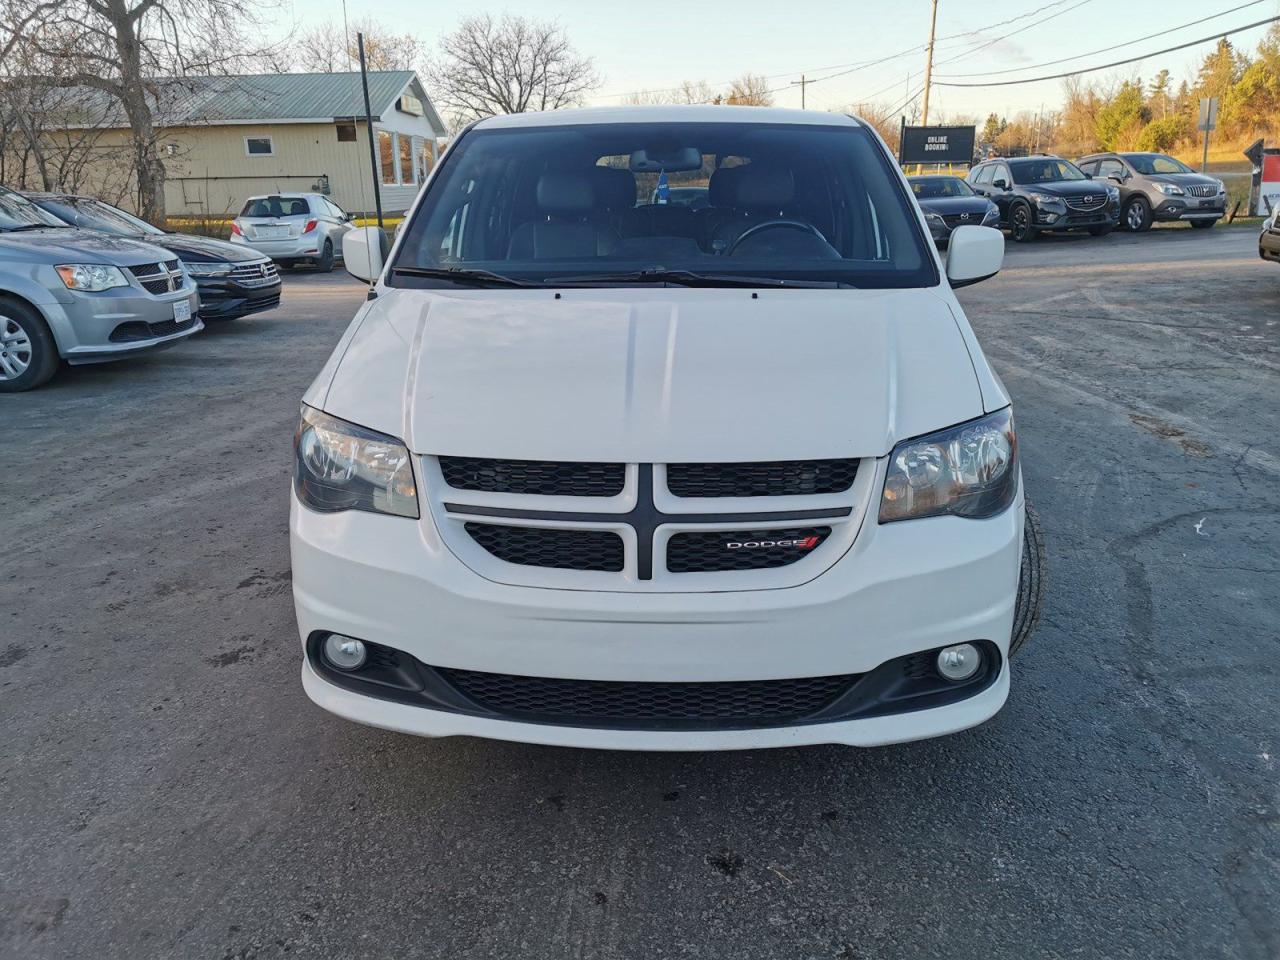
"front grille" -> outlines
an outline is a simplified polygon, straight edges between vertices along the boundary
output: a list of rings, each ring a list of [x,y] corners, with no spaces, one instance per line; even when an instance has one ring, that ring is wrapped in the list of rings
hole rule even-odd
[[[1188,186],[1184,188],[1186,195],[1203,198],[1216,196],[1218,192],[1218,188],[1214,186],[1193,185],[1195,186]]]
[[[944,223],[948,226],[954,228],[961,225],[980,225],[984,215],[979,213],[973,213],[969,214],[955,214],[943,216]]]
[[[614,497],[622,492],[625,480],[625,465],[620,463],[556,462],[441,456],[438,461],[447,484],[455,489],[501,493],[593,497]]]
[[[530,566],[583,571],[621,572],[624,564],[623,541],[615,532],[559,528],[542,528],[468,522],[464,527],[475,542],[492,555],[509,563]]]
[[[675,573],[755,570],[787,566],[805,557],[831,533],[831,527],[803,528],[725,532],[685,532],[672,535],[667,548],[667,569]]]
[[[742,463],[696,463],[670,464],[667,468],[667,487],[674,496],[687,498],[797,496],[835,493],[848,490],[854,482],[858,462],[855,458],[818,460]]]
[[[461,693],[482,708],[514,720],[587,726],[663,728],[670,729],[712,727],[765,727],[801,722],[828,706],[860,678],[857,674],[781,680],[734,682],[649,683],[555,679],[437,668],[437,672]]]
[[[1086,212],[1099,210],[1107,203],[1107,196],[1104,192],[1103,194],[1087,197],[1067,198],[1066,203],[1067,207],[1073,210]]]
[[[268,259],[260,262],[241,264],[234,267],[230,275],[230,279],[246,287],[255,287],[271,285],[279,281],[279,273],[276,264]]]
[[[159,295],[175,292],[183,288],[185,281],[179,261],[175,259],[167,262],[138,265],[128,268],[131,274],[148,293]]]

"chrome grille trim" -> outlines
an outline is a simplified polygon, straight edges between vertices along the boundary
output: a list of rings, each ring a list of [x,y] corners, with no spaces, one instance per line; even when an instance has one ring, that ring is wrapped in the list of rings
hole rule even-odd
[[[228,278],[246,287],[258,287],[270,285],[279,281],[279,273],[276,264],[267,258],[259,261],[235,265]]]
[[[1107,202],[1107,194],[1103,193],[1100,195],[1095,195],[1090,198],[1078,197],[1066,199],[1066,204],[1070,209],[1078,211],[1087,212],[1095,211],[1103,207]]]
[[[126,268],[131,276],[149,293],[157,296],[179,291],[185,288],[185,277],[179,260],[175,259],[161,263],[143,264]]]
[[[1214,186],[1198,185],[1184,187],[1186,195],[1201,198],[1215,197],[1218,193],[1218,188]]]

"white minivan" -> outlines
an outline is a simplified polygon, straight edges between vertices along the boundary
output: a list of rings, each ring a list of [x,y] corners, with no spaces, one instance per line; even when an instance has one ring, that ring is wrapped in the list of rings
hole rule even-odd
[[[344,241],[347,270],[372,283],[368,297],[302,402],[290,519],[294,593],[306,693],[321,707],[360,723],[427,736],[467,735],[586,748],[709,750],[828,743],[875,745],[947,734],[982,722],[1001,709],[1010,688],[1009,655],[1028,638],[1040,604],[1038,533],[1025,510],[1010,397],[987,363],[952,289],[998,272],[1004,238],[990,227],[959,227],[942,262],[904,179],[880,137],[861,120],[824,113],[740,107],[634,107],[497,116],[470,127],[449,147],[391,249],[376,228],[352,231]],[[706,189],[701,206],[664,202],[672,189]]]

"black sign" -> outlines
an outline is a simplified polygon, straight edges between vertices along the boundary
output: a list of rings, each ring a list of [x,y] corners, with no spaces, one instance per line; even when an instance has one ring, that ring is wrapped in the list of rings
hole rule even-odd
[[[1265,140],[1261,139],[1257,139],[1250,147],[1243,151],[1244,155],[1251,161],[1254,167],[1261,168],[1263,160]]]
[[[902,131],[902,140],[899,153],[899,161],[904,164],[919,163],[958,163],[969,164],[973,162],[975,142],[975,126],[949,127],[940,126],[918,127],[905,126]]]

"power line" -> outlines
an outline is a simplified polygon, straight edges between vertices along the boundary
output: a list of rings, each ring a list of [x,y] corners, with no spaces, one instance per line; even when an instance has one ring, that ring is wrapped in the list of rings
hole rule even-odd
[[[941,86],[970,88],[1019,85],[1069,77],[1130,64],[1226,37],[1275,22],[1280,21],[1280,15],[1258,21],[1241,27],[1135,57],[1087,68],[1031,78],[1004,81],[959,83],[953,82],[935,81],[935,85]]]
[[[1269,0],[1250,0],[1250,2],[1177,26],[1118,44],[1081,54],[1040,63],[1002,70],[974,72],[966,74],[939,75],[943,78],[964,78],[982,76],[993,76],[1038,69],[1108,52],[1191,27],[1268,1]]]
[[[939,62],[940,65],[968,57],[997,43],[1077,9],[1093,0],[1081,0],[1071,6],[998,37],[974,47],[969,50]]]

